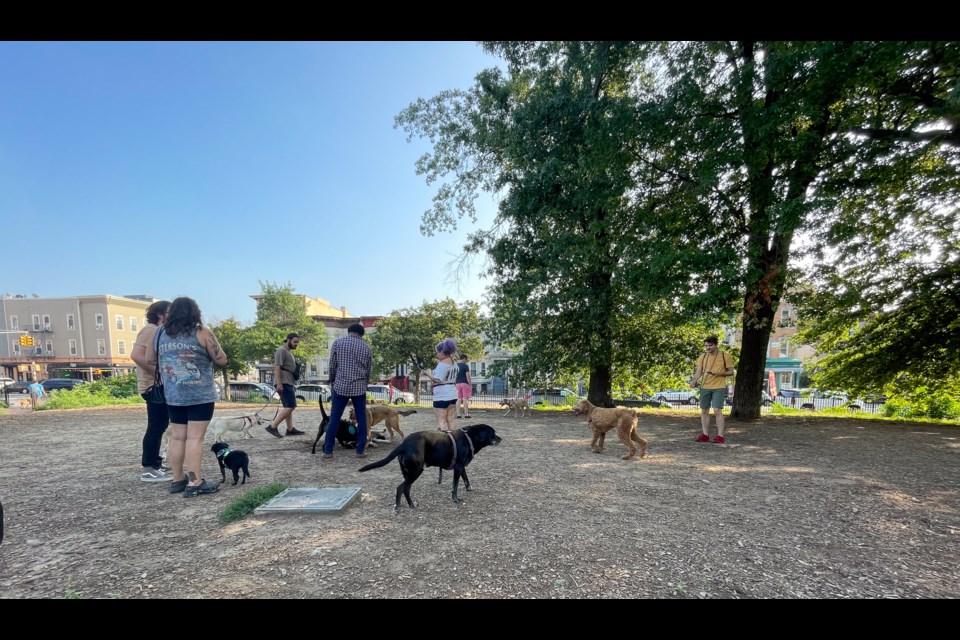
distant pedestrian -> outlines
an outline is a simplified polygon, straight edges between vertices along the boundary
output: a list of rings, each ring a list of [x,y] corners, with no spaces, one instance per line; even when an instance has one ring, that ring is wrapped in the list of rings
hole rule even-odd
[[[726,378],[734,373],[732,358],[718,348],[718,337],[709,335],[704,341],[705,353],[698,358],[695,371],[691,383],[691,388],[696,390],[700,386],[701,421],[702,433],[696,438],[696,442],[710,442],[709,434],[710,408],[713,407],[717,425],[717,434],[711,442],[719,444],[725,443],[723,406],[726,394]]]
[[[348,335],[335,340],[331,346],[329,362],[330,385],[332,392],[332,406],[330,418],[324,439],[322,460],[329,460],[333,458],[333,449],[339,425],[348,401],[352,402],[357,420],[357,428],[356,457],[363,458],[368,455],[365,451],[367,440],[367,416],[366,411],[367,389],[373,364],[371,347],[362,339],[365,333],[363,325],[356,323],[348,326]]]
[[[458,402],[457,406],[456,417],[471,418],[469,411],[469,402],[472,395],[472,380],[468,362],[468,356],[462,353],[457,364],[458,371],[456,381],[457,394]]]
[[[42,385],[39,381],[34,380],[28,387],[31,396],[32,408],[36,409],[46,395],[46,394]]]
[[[276,437],[282,437],[278,429],[281,422],[286,421],[287,425],[285,435],[290,436],[304,435],[304,431],[298,430],[294,427],[293,412],[297,406],[295,386],[300,373],[298,364],[291,353],[300,345],[300,336],[295,333],[289,333],[284,342],[275,352],[274,373],[275,387],[281,399],[282,407],[265,431]]]

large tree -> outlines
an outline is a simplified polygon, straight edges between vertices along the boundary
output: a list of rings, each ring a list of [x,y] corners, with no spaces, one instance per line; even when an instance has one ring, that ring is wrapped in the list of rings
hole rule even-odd
[[[423,303],[420,307],[396,310],[376,321],[376,331],[371,333],[369,339],[374,355],[375,370],[390,370],[401,364],[409,365],[413,373],[413,379],[418,381],[422,370],[435,366],[435,345],[448,336],[456,341],[460,352],[475,360],[483,359],[484,352],[480,336],[481,328],[478,303],[472,302],[459,304],[449,298],[439,301]],[[419,402],[419,383],[414,392]]]
[[[917,244],[904,238],[921,228],[939,237],[954,217],[957,193],[958,42],[757,42],[674,43],[654,52],[646,62],[664,73],[656,96],[640,107],[645,124],[636,152],[641,162],[676,180],[655,210],[654,227],[674,231],[663,235],[663,251],[677,246],[660,279],[693,309],[740,297],[743,335],[733,415],[758,417],[767,346],[777,305],[791,283],[790,270],[798,237],[808,237],[824,279],[844,294],[835,299],[849,318],[876,312],[881,299],[899,305],[896,296],[870,295],[871,275],[894,274],[905,250],[913,256]],[[674,225],[683,215],[688,229],[682,244]],[[692,285],[681,286],[670,270],[692,275]],[[887,286],[903,282],[894,276]],[[901,346],[912,348],[909,337]]]
[[[245,357],[246,352],[244,330],[240,323],[232,317],[209,327],[217,338],[228,359],[226,365],[221,368],[224,382],[224,397],[229,399],[229,376],[236,376],[245,372],[249,369],[250,363]]]
[[[669,327],[680,323],[674,309],[650,298],[650,287],[636,286],[636,268],[628,261],[651,258],[636,241],[637,202],[642,200],[632,142],[640,133],[637,115],[635,66],[642,51],[635,43],[578,43],[488,43],[487,48],[507,60],[507,75],[496,68],[482,72],[471,92],[445,92],[432,99],[417,101],[398,116],[398,125],[433,142],[433,152],[420,159],[417,169],[431,181],[451,175],[452,179],[438,189],[433,208],[424,215],[424,228],[455,226],[460,216],[474,217],[473,201],[480,189],[503,194],[493,226],[473,234],[466,251],[487,252],[490,257],[490,338],[498,344],[515,346],[522,354],[511,364],[530,381],[547,376],[587,372],[590,398],[597,405],[611,406],[614,371],[622,364],[622,371],[644,369],[690,348],[645,332],[642,327],[660,323]]]

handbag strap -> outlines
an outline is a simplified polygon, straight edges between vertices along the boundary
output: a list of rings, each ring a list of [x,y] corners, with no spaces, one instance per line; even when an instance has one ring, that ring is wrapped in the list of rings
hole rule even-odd
[[[159,340],[161,333],[164,330],[162,326],[158,328],[158,329],[155,335],[155,351],[156,355],[155,378],[155,385],[159,386],[163,385],[160,377],[159,362]]]

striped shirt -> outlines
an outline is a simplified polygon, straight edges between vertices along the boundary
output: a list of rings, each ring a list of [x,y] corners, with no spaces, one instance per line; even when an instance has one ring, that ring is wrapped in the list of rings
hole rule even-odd
[[[367,343],[358,336],[349,334],[334,341],[331,348],[329,363],[330,376],[333,381],[332,389],[338,395],[351,397],[365,395],[372,367],[372,351]]]

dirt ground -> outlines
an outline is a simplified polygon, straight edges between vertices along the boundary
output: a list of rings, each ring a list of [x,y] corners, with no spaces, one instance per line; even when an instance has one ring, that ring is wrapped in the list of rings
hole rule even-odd
[[[250,455],[253,487],[279,480],[294,486],[362,486],[362,498],[339,515],[251,515],[225,526],[217,521],[218,513],[246,489],[227,484],[216,494],[188,499],[168,493],[168,485],[139,482],[139,448],[147,416],[142,406],[79,411],[11,411],[0,417],[0,496],[5,512],[6,535],[0,547],[0,597],[5,598],[844,598],[960,598],[960,427],[803,417],[768,417],[757,423],[728,423],[728,446],[694,443],[699,421],[694,413],[641,413],[639,432],[651,442],[648,459],[620,460],[626,449],[613,436],[601,456],[591,453],[585,421],[570,414],[534,413],[526,418],[502,417],[500,411],[474,411],[471,422],[492,424],[504,443],[481,451],[468,469],[474,488],[459,506],[450,501],[450,472],[439,487],[432,467],[412,487],[419,508],[393,514],[394,491],[401,478],[397,463],[359,475],[353,452],[337,447],[335,460],[326,463],[309,453],[320,417],[316,406],[302,407],[294,414],[307,436],[275,439],[256,428],[255,439],[230,442]],[[401,421],[405,433],[435,427],[428,409]],[[218,474],[215,457],[207,450],[203,468],[208,480]],[[224,406],[216,415],[244,415],[253,409]],[[364,464],[385,455],[391,448],[381,445]]]

